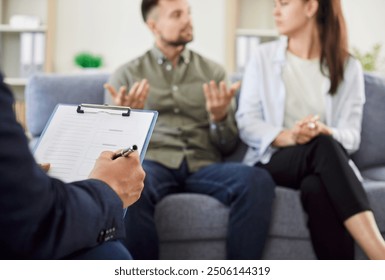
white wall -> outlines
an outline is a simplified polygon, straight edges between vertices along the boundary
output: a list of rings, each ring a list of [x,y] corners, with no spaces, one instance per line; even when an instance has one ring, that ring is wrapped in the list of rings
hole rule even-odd
[[[54,62],[56,72],[72,72],[75,68],[73,61],[74,55],[81,51],[89,51],[103,56],[108,71],[112,71],[120,65],[140,55],[153,45],[152,35],[141,19],[140,6],[141,0],[57,0],[58,4],[57,19],[56,48]],[[225,50],[224,46],[225,38],[225,0],[190,0],[195,30],[195,41],[189,46],[199,52],[222,64],[225,62]]]
[[[123,63],[139,55],[152,46],[153,42],[152,36],[141,19],[140,10],[141,0],[58,0],[55,66],[57,72],[69,72],[74,71],[73,58],[76,53],[85,50],[104,56],[107,70],[111,71]],[[226,60],[225,44],[226,40],[226,0],[190,0],[195,30],[195,39],[190,47],[208,57],[224,65]],[[369,51],[375,43],[381,43],[383,47],[381,58],[385,57],[385,14],[385,0],[342,0],[345,15],[348,26],[350,46],[355,47],[362,51]],[[254,17],[265,17],[266,9],[257,9]],[[258,15],[259,10],[264,15]],[[249,1],[241,0],[246,3]]]
[[[349,35],[349,39],[350,47],[358,48],[362,52],[372,51],[371,50],[374,44],[378,43],[382,44],[381,60],[382,64],[381,70],[385,70],[385,28],[385,0],[342,0],[345,18],[346,19]]]

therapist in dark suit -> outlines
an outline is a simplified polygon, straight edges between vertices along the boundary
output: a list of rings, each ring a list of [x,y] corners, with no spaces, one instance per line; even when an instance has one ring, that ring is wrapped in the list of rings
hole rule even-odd
[[[112,161],[113,152],[103,152],[97,160],[88,180],[67,184],[46,175],[35,162],[29,150],[27,140],[21,127],[17,122],[12,108],[13,100],[12,94],[3,82],[3,78],[0,73],[0,254],[1,259],[130,259],[130,254],[117,239],[124,237],[124,227],[122,213],[122,209],[134,203],[140,196],[143,187],[144,173],[137,154],[133,153],[128,157],[121,157]]]

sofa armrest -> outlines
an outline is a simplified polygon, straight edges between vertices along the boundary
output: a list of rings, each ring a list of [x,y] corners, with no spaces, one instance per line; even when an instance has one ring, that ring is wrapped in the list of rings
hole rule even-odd
[[[352,155],[352,159],[360,170],[361,171],[371,168],[381,166],[385,166],[385,153],[381,152],[385,150],[385,144],[384,140],[385,136],[385,128],[383,124],[385,117],[385,113],[384,109],[385,103],[385,79],[382,77],[367,73],[365,73],[365,88],[366,102],[364,106],[361,136],[361,142],[359,150],[354,154]]]
[[[26,105],[26,121],[28,130],[32,137],[39,137],[43,130],[49,118],[57,104],[77,104],[84,103],[103,104],[104,100],[104,91],[103,84],[108,80],[109,74],[86,74],[70,75],[48,74],[38,75],[31,78],[28,83],[25,91]]]

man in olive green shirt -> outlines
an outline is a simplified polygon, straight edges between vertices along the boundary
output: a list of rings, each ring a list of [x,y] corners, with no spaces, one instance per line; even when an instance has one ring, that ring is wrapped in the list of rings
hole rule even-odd
[[[275,183],[264,170],[237,163],[220,163],[222,156],[232,152],[237,142],[237,129],[234,118],[234,95],[239,85],[233,84],[229,90],[225,84],[226,74],[222,67],[185,47],[193,39],[190,9],[187,0],[142,0],[142,16],[155,37],[155,46],[140,57],[120,67],[112,76],[106,87],[114,104],[156,110],[160,113],[143,165],[146,172],[145,187],[141,198],[136,205],[128,209],[126,216],[126,244],[135,259],[158,259],[158,239],[153,218],[155,206],[166,194],[178,192],[192,192],[210,195],[230,207],[229,227],[227,241],[227,258],[232,259],[257,259],[261,257],[267,235]]]

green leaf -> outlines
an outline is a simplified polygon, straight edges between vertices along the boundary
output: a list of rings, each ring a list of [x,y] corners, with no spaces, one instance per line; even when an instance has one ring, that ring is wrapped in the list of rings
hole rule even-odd
[[[74,63],[79,66],[83,68],[98,68],[102,66],[103,62],[103,60],[101,56],[96,56],[90,53],[86,52],[81,52],[76,55],[74,59]]]
[[[378,43],[373,46],[371,51],[365,53],[361,53],[357,48],[353,48],[353,54],[361,63],[364,70],[364,71],[371,72],[375,71],[379,68],[378,67],[379,58],[382,46],[382,45]]]

